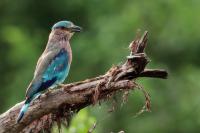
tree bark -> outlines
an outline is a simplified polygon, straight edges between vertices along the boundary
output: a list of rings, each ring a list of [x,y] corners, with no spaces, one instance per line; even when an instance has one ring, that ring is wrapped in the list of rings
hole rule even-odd
[[[70,112],[77,112],[81,109],[86,107],[92,104],[94,104],[103,99],[107,99],[115,93],[119,91],[125,91],[134,89],[134,87],[138,87],[137,83],[133,80],[139,77],[167,78],[167,73],[165,70],[155,69],[144,69],[149,62],[144,50],[147,44],[147,32],[140,38],[136,38],[129,46],[131,51],[130,55],[127,57],[127,61],[122,65],[113,67],[105,74],[101,76],[94,78],[70,84],[63,86],[59,89],[56,89],[45,93],[39,98],[32,102],[27,112],[24,117],[20,123],[16,123],[17,116],[24,102],[19,103],[14,106],[10,109],[4,113],[0,115],[0,133],[35,132],[39,132],[43,130],[49,132],[53,122],[55,121],[59,123],[64,119],[69,122],[70,116],[71,118]],[[149,102],[146,107],[149,108],[150,104]]]

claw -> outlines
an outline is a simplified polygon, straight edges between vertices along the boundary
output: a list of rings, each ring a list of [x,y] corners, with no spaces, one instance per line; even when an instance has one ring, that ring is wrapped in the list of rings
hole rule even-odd
[[[57,86],[60,88],[64,88],[65,86],[65,84],[58,84]]]
[[[45,94],[46,94],[47,97],[51,92],[52,88],[48,88]]]

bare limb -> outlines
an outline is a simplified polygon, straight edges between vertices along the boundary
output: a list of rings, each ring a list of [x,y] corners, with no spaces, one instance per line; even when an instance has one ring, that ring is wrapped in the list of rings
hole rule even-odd
[[[115,66],[110,69],[106,74],[98,77],[66,85],[60,89],[54,90],[44,94],[38,99],[31,104],[29,109],[20,123],[16,123],[17,116],[21,107],[22,107],[23,102],[17,104],[10,109],[4,113],[0,115],[0,133],[25,132],[39,132],[43,130],[49,133],[54,121],[59,124],[64,121],[68,122],[67,125],[69,125],[70,119],[73,114],[86,107],[90,105],[98,102],[103,99],[107,100],[106,99],[118,91],[122,91],[127,92],[138,86],[133,80],[139,77],[167,78],[167,73],[165,70],[153,69],[145,69],[146,65],[150,62],[147,56],[144,51],[147,44],[147,31],[141,38],[139,37],[130,44],[130,48],[131,52],[126,61],[123,65],[119,66]],[[149,110],[150,107],[150,99],[147,98],[146,105]]]

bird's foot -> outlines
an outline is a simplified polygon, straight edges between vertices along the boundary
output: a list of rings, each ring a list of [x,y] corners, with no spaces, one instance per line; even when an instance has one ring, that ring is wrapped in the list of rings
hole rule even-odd
[[[58,84],[57,87],[60,88],[64,88],[65,86],[65,84]]]
[[[54,88],[48,88],[45,94],[46,94],[47,97],[51,92],[51,90]]]

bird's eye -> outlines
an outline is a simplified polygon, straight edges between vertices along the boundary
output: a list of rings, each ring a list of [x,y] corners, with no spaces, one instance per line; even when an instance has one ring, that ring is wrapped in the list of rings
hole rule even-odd
[[[61,26],[60,29],[65,29],[65,27],[63,26]]]

